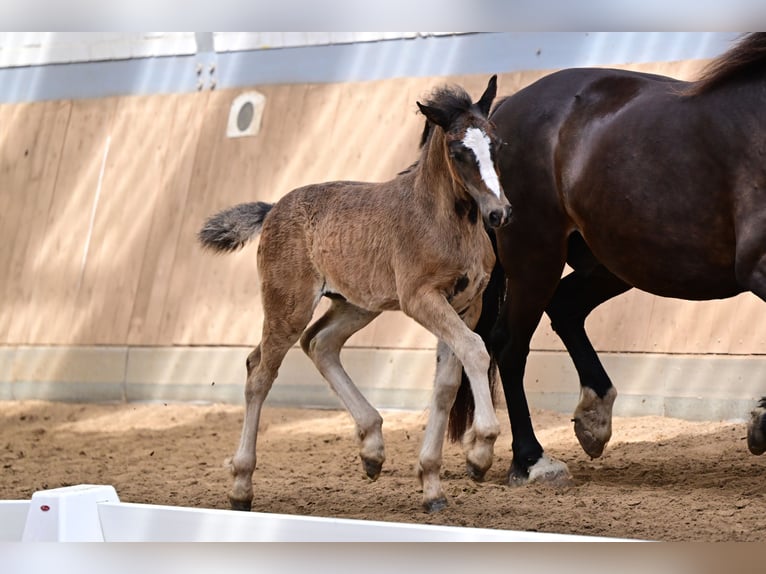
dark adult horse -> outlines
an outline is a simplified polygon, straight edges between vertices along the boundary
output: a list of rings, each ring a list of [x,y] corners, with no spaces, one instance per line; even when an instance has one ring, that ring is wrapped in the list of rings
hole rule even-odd
[[[523,387],[523,377],[532,335],[545,311],[570,354],[579,375],[582,393],[574,415],[574,429],[584,451],[594,458],[600,456],[611,435],[611,414],[616,392],[584,330],[584,320],[596,306],[634,287],[661,296],[692,300],[725,299],[747,290],[766,300],[766,34],[751,34],[711,64],[699,80],[689,83],[657,75],[605,69],[570,69],[549,75],[500,102],[490,117],[503,141],[497,159],[503,187],[515,211],[511,223],[497,232],[498,260],[505,272],[506,290],[501,309],[485,303],[483,326],[498,320],[489,340],[499,367],[513,432],[513,460],[509,475],[510,484],[534,480],[553,481],[569,478],[565,464],[547,458],[534,433]],[[766,450],[766,397],[752,413],[747,442],[751,453],[760,454]],[[560,279],[566,262],[575,271]],[[490,298],[496,283],[484,294]]]

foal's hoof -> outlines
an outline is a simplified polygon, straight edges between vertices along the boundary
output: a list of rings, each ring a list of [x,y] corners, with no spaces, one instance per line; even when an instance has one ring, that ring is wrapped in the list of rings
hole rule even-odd
[[[612,431],[611,425],[612,417],[612,408],[618,392],[612,386],[602,399],[591,388],[583,387],[580,401],[575,411],[573,419],[575,433],[582,448],[591,458],[597,458],[602,455],[605,447],[611,437]]]
[[[760,455],[766,452],[766,401],[762,401],[760,406],[751,411],[751,418],[748,424],[747,437],[748,450],[755,455]]]
[[[493,462],[493,450],[495,441],[497,435],[487,437],[481,440],[476,439],[478,438],[473,426],[467,430],[462,439],[462,445],[463,449],[466,454],[466,471],[469,477],[475,481],[482,482],[486,474],[491,467]]]
[[[558,488],[570,486],[573,484],[573,479],[566,464],[543,454],[541,458],[525,472],[525,471],[514,464],[510,468],[507,481],[510,486],[520,486],[533,483],[546,485]]]
[[[236,500],[230,497],[229,497],[231,508],[232,510],[250,512],[252,507],[252,501]]]
[[[363,464],[366,475],[374,482],[380,475],[383,463],[382,461],[378,461],[368,460],[362,459]]]
[[[424,501],[423,505],[426,512],[430,513],[434,513],[438,512],[442,510],[448,506],[448,502],[446,497],[440,497],[433,500],[428,501]]]
[[[487,471],[486,469],[483,470],[473,464],[469,460],[466,463],[466,471],[469,477],[473,480],[477,482],[483,482],[485,475]]]

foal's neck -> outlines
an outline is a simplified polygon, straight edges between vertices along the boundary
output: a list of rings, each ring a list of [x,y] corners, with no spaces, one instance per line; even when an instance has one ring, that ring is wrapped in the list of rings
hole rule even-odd
[[[420,160],[417,165],[415,180],[415,191],[417,195],[434,208],[436,217],[441,220],[452,219],[460,215],[460,205],[473,205],[473,200],[464,188],[458,176],[454,171],[449,161],[446,138],[444,132],[441,128],[434,127],[430,136],[424,147]]]

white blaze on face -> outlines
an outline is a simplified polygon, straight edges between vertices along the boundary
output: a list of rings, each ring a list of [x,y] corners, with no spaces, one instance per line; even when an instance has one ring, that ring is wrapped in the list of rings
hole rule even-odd
[[[481,130],[477,128],[468,128],[462,142],[465,147],[472,150],[477,160],[479,167],[480,174],[486,186],[499,198],[502,194],[498,177],[491,159],[489,137]]]

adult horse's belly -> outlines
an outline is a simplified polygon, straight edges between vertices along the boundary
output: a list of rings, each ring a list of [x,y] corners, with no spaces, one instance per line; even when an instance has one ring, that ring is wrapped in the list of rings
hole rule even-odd
[[[633,219],[615,218],[583,225],[581,233],[597,259],[613,273],[634,287],[661,296],[697,300],[717,299],[731,297],[743,291],[736,281],[734,265],[734,244],[729,238],[706,233],[706,229],[697,228],[678,221],[667,221],[663,224],[634,217]]]
[[[677,126],[662,138],[651,138],[660,123],[626,113],[617,126],[607,122],[566,154],[559,165],[564,207],[597,258],[618,276],[635,287],[658,295],[686,299],[712,299],[729,297],[741,292],[735,277],[735,258],[736,244],[730,182],[724,177],[728,172],[709,159],[708,155],[689,149],[690,135]],[[624,134],[641,133],[630,141]]]

